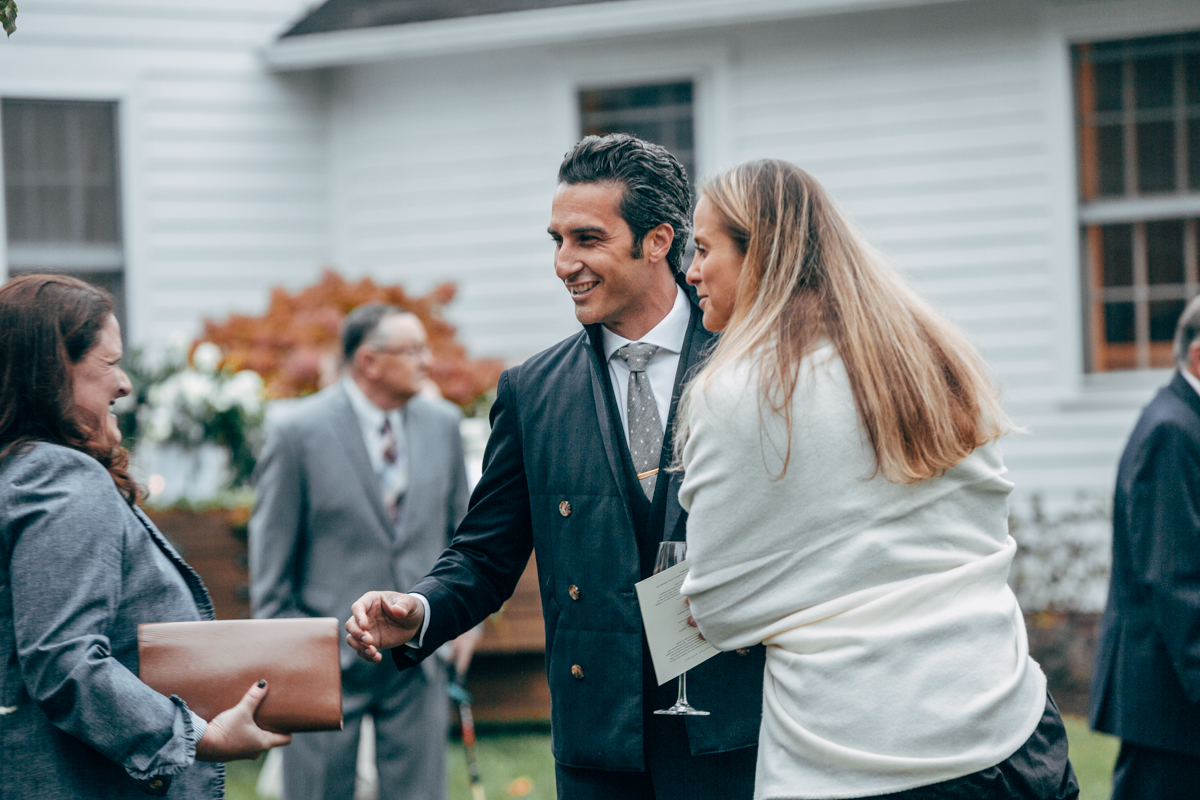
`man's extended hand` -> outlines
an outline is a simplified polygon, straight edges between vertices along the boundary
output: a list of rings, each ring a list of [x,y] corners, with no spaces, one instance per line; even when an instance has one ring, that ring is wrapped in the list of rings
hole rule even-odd
[[[418,600],[410,595],[396,592],[377,592],[365,593],[352,607],[352,616],[346,621],[347,642],[365,660],[375,663],[382,661],[381,650],[397,647],[409,641],[419,632],[424,620],[424,607]]]

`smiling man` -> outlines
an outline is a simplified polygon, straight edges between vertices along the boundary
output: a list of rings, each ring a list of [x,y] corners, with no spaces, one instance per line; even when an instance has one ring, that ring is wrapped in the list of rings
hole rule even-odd
[[[682,286],[682,260],[689,229],[690,192],[680,163],[664,149],[624,134],[585,138],[569,152],[560,168],[548,232],[556,243],[555,272],[570,294],[583,331],[505,372],[499,380],[483,474],[450,548],[408,594],[370,592],[354,605],[347,639],[367,660],[379,660],[385,648],[402,671],[429,656],[438,646],[486,618],[508,599],[534,550],[541,586],[559,798],[566,800],[748,798],[752,797],[764,658],[762,647],[722,654],[688,673],[692,705],[712,713],[706,717],[654,716],[674,701],[674,683],[657,687],[644,636],[633,584],[651,574],[659,542],[684,539],[686,516],[677,502],[680,474],[667,472],[675,408],[682,382],[700,360],[711,337],[700,324],[701,313]]]

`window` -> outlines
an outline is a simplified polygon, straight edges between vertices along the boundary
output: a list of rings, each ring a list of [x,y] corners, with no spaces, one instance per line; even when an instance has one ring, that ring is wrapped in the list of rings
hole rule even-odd
[[[693,186],[695,169],[693,104],[693,86],[691,82],[672,83],[580,91],[581,126],[583,135],[602,135],[619,132],[631,134],[663,146],[682,163]]]
[[[7,240],[7,260],[10,276],[41,272],[67,273],[108,290],[116,301],[118,317],[124,330],[124,266],[118,196],[115,103],[5,99],[0,106]]]
[[[1200,217],[1200,32],[1186,34],[1076,45],[1074,54],[1080,164],[1080,217],[1084,263],[1088,369],[1094,372],[1172,366],[1171,344],[1176,323],[1186,301],[1200,291],[1197,272],[1198,224]]]

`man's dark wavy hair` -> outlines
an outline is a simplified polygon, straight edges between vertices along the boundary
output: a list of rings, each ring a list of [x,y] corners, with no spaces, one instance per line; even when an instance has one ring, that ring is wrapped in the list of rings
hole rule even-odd
[[[678,160],[663,147],[627,134],[617,133],[604,136],[588,136],[576,144],[566,155],[559,169],[558,181],[569,185],[612,182],[625,187],[619,212],[632,231],[634,243],[632,258],[642,258],[642,241],[650,230],[665,222],[674,228],[674,238],[667,259],[672,271],[681,273],[683,256],[691,231],[691,193],[686,172]]]
[[[129,473],[127,450],[102,444],[100,434],[76,415],[70,367],[79,363],[96,344],[101,330],[113,313],[113,299],[104,291],[75,278],[61,275],[31,275],[14,279],[0,288],[0,461],[27,450],[37,442],[47,442],[69,447],[90,455],[105,467],[121,495],[132,505],[139,497],[139,489]]]

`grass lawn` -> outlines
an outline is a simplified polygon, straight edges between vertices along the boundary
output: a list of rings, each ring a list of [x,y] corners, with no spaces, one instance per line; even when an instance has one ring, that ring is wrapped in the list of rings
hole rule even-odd
[[[1068,736],[1070,757],[1081,787],[1080,800],[1108,800],[1111,793],[1111,777],[1119,745],[1119,740],[1107,735],[1093,732],[1088,729],[1086,720],[1073,716],[1065,716],[1064,720]]]
[[[552,800],[556,797],[553,759],[550,752],[550,733],[545,729],[488,732],[478,737],[477,750],[483,783],[488,800],[506,800],[517,797],[527,800]],[[232,762],[227,765],[227,800],[258,800],[255,787],[262,760],[252,762],[246,761]],[[465,751],[460,741],[452,741],[449,748],[447,768],[450,800],[472,800],[466,764]]]
[[[517,797],[533,800],[553,800],[555,796],[554,766],[550,751],[549,731],[534,729],[490,732],[479,737],[477,748],[487,800],[506,800]],[[1111,786],[1111,774],[1119,745],[1118,739],[1089,731],[1084,719],[1068,716],[1065,720],[1070,746],[1070,756],[1081,786],[1081,800],[1109,800]],[[254,788],[261,763],[241,761],[229,764],[227,797],[231,800],[258,800]],[[449,800],[471,800],[464,749],[459,741],[451,742],[448,756]]]

